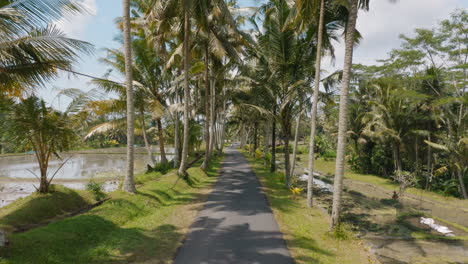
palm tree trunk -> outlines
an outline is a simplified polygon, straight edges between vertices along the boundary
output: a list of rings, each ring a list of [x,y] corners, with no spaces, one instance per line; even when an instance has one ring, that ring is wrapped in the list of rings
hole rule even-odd
[[[321,59],[322,48],[323,44],[324,22],[325,4],[325,0],[321,0],[320,9],[317,50],[315,69],[315,73],[312,108],[311,115],[311,129],[309,147],[308,177],[307,188],[307,205],[310,209],[313,204],[313,185],[315,153],[315,144],[316,128],[317,118],[318,98],[320,83]]]
[[[180,145],[179,126],[180,122],[179,121],[179,112],[177,111],[175,111],[174,116],[174,120],[175,124],[174,125],[175,129],[174,138],[174,153],[173,164],[173,168],[178,168],[179,164],[179,160],[180,153],[179,149]],[[176,103],[179,102],[178,89],[179,88],[177,85],[175,95],[175,101]]]
[[[182,152],[181,163],[178,171],[179,175],[186,175],[186,171],[188,162],[189,134],[189,117],[190,107],[189,72],[189,52],[190,46],[190,20],[188,7],[185,7],[184,16],[184,63],[184,84],[184,116],[183,114],[184,130],[183,147]]]
[[[290,140],[290,124],[289,120],[285,120],[284,123],[284,129],[283,131],[285,139],[284,150],[285,157],[284,155],[285,163],[285,169],[286,187],[289,189],[291,187],[291,183],[290,164],[290,148],[289,144]]]
[[[126,83],[127,105],[127,167],[126,176],[122,188],[125,191],[131,193],[135,193],[136,191],[134,179],[134,118],[135,120],[134,111],[134,103],[132,81],[133,83],[132,68],[132,59],[130,23],[130,0],[123,0],[124,24],[123,31],[124,35],[124,43],[125,63]]]
[[[267,156],[268,158],[269,146],[269,131],[270,133],[269,125],[269,121],[267,120],[265,124],[264,142],[264,166],[267,166],[268,161]]]
[[[294,144],[293,153],[291,169],[291,175],[294,175],[294,173],[296,162],[297,149],[298,143],[298,139],[300,123],[300,119],[302,112],[297,116],[296,123],[295,131]]]
[[[257,142],[258,134],[258,122],[255,122],[254,125],[254,135],[253,142],[254,140],[253,145],[253,153],[255,156],[255,153],[258,147],[258,140]]]
[[[211,90],[210,97],[211,98],[210,103],[210,128],[209,130],[210,136],[209,153],[208,151],[210,158],[213,153],[215,140],[215,120],[216,122],[215,113],[215,81],[213,80],[210,86]]]
[[[151,146],[147,137],[145,121],[144,111],[142,108],[140,111],[142,122],[142,132],[146,150],[147,150],[149,161],[150,159],[151,165],[151,166],[155,166],[156,165],[156,161],[154,156],[152,152]]]
[[[468,195],[466,190],[463,177],[463,173],[462,168],[458,168],[457,170],[457,174],[460,186],[461,191],[464,198],[464,199],[468,199]]]
[[[204,171],[208,168],[210,159],[209,151],[210,141],[210,102],[210,91],[209,68],[209,48],[208,43],[209,42],[205,43],[205,158],[203,163],[201,167]]]
[[[223,87],[222,92],[223,108],[221,124],[221,145],[219,154],[221,155],[223,151],[225,142],[225,138],[226,130],[225,132],[226,124],[226,90],[224,86]]]
[[[271,172],[275,172],[276,170],[276,121],[273,117],[272,124],[272,139],[271,137],[272,142],[271,161],[270,173]],[[276,115],[276,106],[274,106],[273,109],[273,114]]]
[[[335,173],[333,198],[332,215],[331,228],[334,229],[339,223],[342,199],[343,179],[344,175],[346,142],[348,109],[348,97],[351,73],[353,52],[354,39],[358,9],[358,0],[351,0],[350,12],[349,14],[345,40],[345,57],[342,81],[342,88],[340,98],[339,118],[338,125],[339,127],[338,132],[337,155]],[[308,172],[311,174],[314,172],[310,171]]]
[[[160,151],[160,163],[164,164],[167,163],[167,159],[165,150],[164,141],[164,137],[162,123],[161,118],[159,118],[155,121],[157,122],[158,132],[158,139]]]

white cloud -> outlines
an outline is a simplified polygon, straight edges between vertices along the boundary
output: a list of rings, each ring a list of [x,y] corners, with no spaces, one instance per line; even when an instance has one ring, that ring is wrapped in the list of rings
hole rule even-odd
[[[86,8],[87,12],[82,14],[80,14],[65,18],[63,18],[53,23],[56,25],[70,37],[78,39],[83,39],[85,36],[87,27],[95,16],[98,14],[98,9],[97,5],[96,0],[79,0],[79,2]]]
[[[468,1],[464,0],[401,0],[391,4],[388,0],[372,0],[370,10],[366,12],[360,10],[357,27],[363,36],[363,39],[360,44],[354,51],[354,63],[373,64],[376,59],[383,59],[391,49],[399,47],[401,42],[399,38],[399,34],[412,35],[415,28],[433,28],[437,26],[438,22],[449,17],[450,13],[457,8],[466,8]],[[343,42],[336,46],[336,59],[335,66],[330,65],[329,61],[326,58],[324,67],[329,71],[342,68],[343,63],[344,47]]]

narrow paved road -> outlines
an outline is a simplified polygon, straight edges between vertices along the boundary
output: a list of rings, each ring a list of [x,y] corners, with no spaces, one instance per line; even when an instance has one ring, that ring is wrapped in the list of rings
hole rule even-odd
[[[256,264],[289,264],[293,263],[281,233],[264,194],[261,189],[259,182],[246,160],[239,151],[233,148],[228,148],[223,166],[223,171],[213,191],[209,196],[204,207],[199,213],[198,217],[191,230],[187,239],[175,259],[175,264]]]

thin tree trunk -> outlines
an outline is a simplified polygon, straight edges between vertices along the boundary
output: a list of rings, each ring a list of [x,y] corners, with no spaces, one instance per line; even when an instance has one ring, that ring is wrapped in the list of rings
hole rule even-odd
[[[427,150],[427,172],[428,182],[426,190],[428,189],[432,180],[432,147],[429,145],[427,145],[428,149]],[[428,141],[431,142],[431,134],[429,129]]]
[[[272,124],[272,139],[271,137],[272,142],[271,161],[270,173],[271,172],[275,172],[276,170],[276,121],[273,117]],[[276,106],[274,106],[273,112],[274,110],[274,115],[276,115]]]
[[[254,135],[253,142],[254,140],[253,145],[253,155],[255,155],[256,151],[256,150],[258,147],[257,141],[258,133],[258,122],[255,122],[254,125]]]
[[[298,140],[299,131],[300,123],[300,118],[302,114],[302,111],[297,117],[296,122],[295,133],[294,142],[293,155],[292,159],[291,172],[290,172],[292,176],[294,175],[294,171],[295,169],[297,152]]]
[[[320,83],[321,59],[322,48],[323,44],[324,21],[325,5],[325,0],[321,0],[320,9],[317,50],[315,70],[315,74],[313,96],[312,108],[311,115],[311,129],[309,147],[308,177],[307,188],[307,205],[310,209],[313,204],[313,185],[315,153],[315,144],[316,128],[317,118],[318,98]]]
[[[464,198],[464,199],[468,199],[468,195],[466,190],[463,177],[463,173],[462,168],[458,168],[457,170],[457,174],[460,186],[461,191]]]
[[[351,4],[346,33],[345,46],[345,59],[343,71],[341,97],[340,95],[339,119],[338,123],[339,127],[338,132],[337,155],[335,173],[333,198],[332,215],[331,228],[334,229],[339,223],[342,199],[343,179],[344,175],[346,143],[348,108],[348,97],[351,73],[353,52],[354,39],[358,9],[358,0],[351,0]],[[311,171],[308,173],[312,174],[314,172]]]
[[[189,72],[189,62],[190,36],[190,20],[188,7],[186,5],[184,12],[184,46],[184,84],[184,114],[183,118],[184,124],[184,133],[182,155],[181,159],[181,163],[178,171],[179,175],[186,175],[186,171],[188,163],[189,134],[189,128],[190,101]]]
[[[149,143],[148,137],[147,137],[145,121],[144,110],[142,109],[140,110],[142,125],[142,132],[146,150],[147,150],[149,161],[150,159],[151,165],[151,166],[155,166],[156,165],[156,161],[154,156],[152,152],[151,146]]]
[[[180,145],[180,135],[179,126],[180,122],[179,117],[179,112],[175,110],[174,116],[174,120],[175,124],[174,125],[175,129],[174,140],[174,153],[173,164],[173,168],[178,168],[180,159],[180,149],[179,151]],[[176,86],[175,97],[175,103],[179,103],[179,88],[180,87]]]
[[[160,151],[160,163],[164,164],[167,163],[167,159],[165,150],[164,141],[164,137],[162,123],[161,118],[156,119],[158,130],[158,135],[159,141],[158,139]]]
[[[209,152],[208,152],[210,156],[213,154],[215,139],[214,135],[215,131],[215,105],[215,81],[213,80],[210,87],[211,91],[210,96],[211,100],[210,101],[210,108],[211,106],[210,113],[210,137]]]
[[[289,120],[286,120],[284,124],[284,131],[285,142],[284,146],[285,162],[285,169],[286,187],[289,189],[291,186],[291,182],[290,163],[290,148],[289,144],[290,140],[290,127]]]
[[[270,133],[269,125],[269,121],[267,120],[265,124],[264,144],[264,166],[267,166],[268,161],[267,156],[268,158],[269,146],[269,131]]]
[[[209,167],[210,155],[209,151],[210,143],[210,91],[209,68],[209,50],[208,43],[209,42],[205,43],[205,158],[203,163],[201,167],[204,171],[205,170]]]
[[[226,130],[225,132],[226,124],[226,112],[227,108],[226,103],[226,89],[224,85],[222,90],[223,100],[223,110],[221,124],[221,143],[220,154],[219,152],[220,156],[223,152],[225,142],[225,138]]]
[[[132,56],[130,24],[130,0],[123,0],[124,24],[123,30],[124,38],[125,65],[126,81],[127,109],[127,170],[125,179],[122,187],[124,191],[131,193],[135,193],[136,191],[134,179],[134,116],[134,103],[132,81],[133,83],[132,68]]]

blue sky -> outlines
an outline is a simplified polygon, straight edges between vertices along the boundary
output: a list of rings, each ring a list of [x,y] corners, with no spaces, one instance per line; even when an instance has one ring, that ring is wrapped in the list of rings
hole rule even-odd
[[[394,5],[385,0],[372,0],[370,12],[360,12],[357,26],[364,38],[359,47],[355,48],[354,63],[372,64],[377,59],[384,58],[387,52],[399,46],[400,41],[398,35],[403,34],[411,35],[416,27],[432,28],[436,26],[439,21],[448,17],[451,12],[457,8],[468,8],[468,0],[400,0]],[[122,16],[122,5],[120,0],[77,0],[84,3],[90,10],[89,14],[73,17],[66,21],[56,21],[57,25],[70,37],[90,42],[95,45],[96,51],[93,56],[85,56],[75,67],[76,71],[99,77],[105,73],[107,67],[98,61],[106,55],[102,48],[117,48],[121,47],[114,39],[118,32],[114,22],[116,17]],[[68,88],[79,88],[85,90],[91,89],[88,84],[89,78],[71,76],[63,73],[60,78],[39,91],[39,95],[44,98],[55,107],[63,109],[68,100],[64,99],[57,100],[55,89]],[[329,59],[325,59],[325,67],[330,72],[342,66],[344,53],[342,43],[336,43],[336,57],[335,64],[331,63]],[[238,0],[239,6],[258,6],[265,0]],[[122,76],[114,75],[110,77],[117,81],[122,81]]]

